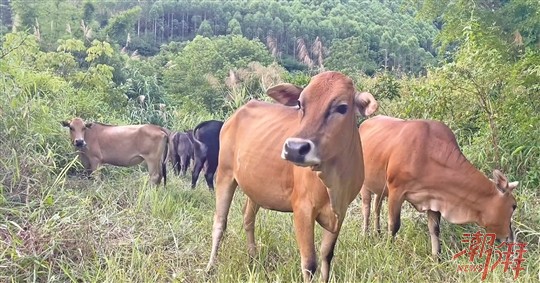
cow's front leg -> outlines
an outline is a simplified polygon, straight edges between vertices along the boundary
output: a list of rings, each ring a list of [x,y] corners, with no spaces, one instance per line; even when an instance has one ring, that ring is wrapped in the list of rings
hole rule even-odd
[[[305,282],[311,282],[317,267],[317,262],[314,241],[314,214],[309,204],[308,204],[306,208],[300,207],[294,210],[294,224],[297,243],[299,247],[301,258],[301,265],[304,281]]]
[[[428,227],[430,234],[432,250],[432,255],[435,261],[439,259],[439,255],[441,251],[440,240],[439,236],[440,234],[440,225],[441,213],[437,211],[433,211],[429,210],[427,211],[428,221]]]
[[[334,233],[331,232],[325,229],[323,235],[321,246],[321,250],[320,250],[322,262],[321,263],[321,273],[323,282],[328,282],[330,277],[331,264],[332,258],[333,260],[335,246],[338,238],[341,226],[343,219],[341,219],[338,226],[338,230]]]

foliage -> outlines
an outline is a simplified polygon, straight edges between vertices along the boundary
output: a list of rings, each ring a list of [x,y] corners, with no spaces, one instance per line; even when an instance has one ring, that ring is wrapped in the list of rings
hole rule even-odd
[[[263,42],[272,37],[275,43],[275,56],[279,61],[283,58],[297,58],[297,62],[307,63],[305,55],[300,56],[299,39],[309,48],[318,45],[325,51],[309,54],[311,60],[321,61],[333,56],[332,68],[361,70],[372,74],[380,68],[417,74],[433,63],[432,56],[436,50],[433,44],[436,28],[428,23],[415,19],[416,11],[413,7],[405,8],[407,0],[358,2],[354,1],[337,2],[333,0],[309,2],[299,0],[289,1],[270,1],[250,0],[240,5],[233,1],[154,1],[134,1],[77,0],[73,1],[59,0],[55,1],[35,1],[28,5],[23,1],[13,1],[13,12],[18,21],[12,24],[21,30],[32,30],[38,26],[42,38],[52,44],[57,38],[76,36],[80,38],[88,37],[91,29],[98,38],[122,46],[129,52],[137,51],[144,56],[155,55],[161,45],[174,41],[189,41],[200,35],[206,37],[225,35],[240,35]],[[66,22],[69,26],[68,32],[64,32],[65,27],[58,24]],[[54,28],[54,33],[49,32],[49,26]],[[343,60],[350,56],[354,61]],[[83,32],[78,28],[82,24]],[[358,57],[356,51],[362,51]],[[72,7],[65,7],[73,2]]]
[[[210,112],[220,111],[223,103],[224,93],[220,92],[220,85],[224,81],[230,70],[247,67],[250,62],[259,62],[265,65],[269,64],[273,61],[261,42],[248,40],[242,36],[231,35],[212,38],[198,36],[181,50],[178,55],[173,57],[171,61],[167,63],[166,68],[163,73],[163,83],[169,95],[168,100],[177,105],[185,104],[188,99],[200,109],[205,109]]]

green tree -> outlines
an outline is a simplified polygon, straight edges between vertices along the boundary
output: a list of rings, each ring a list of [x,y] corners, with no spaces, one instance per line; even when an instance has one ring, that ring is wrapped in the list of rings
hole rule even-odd
[[[199,27],[197,34],[206,37],[212,37],[214,34],[212,27],[209,21],[205,20],[204,20]]]
[[[234,18],[230,20],[228,24],[227,31],[228,34],[237,35],[242,35],[242,31],[241,26],[237,19]]]

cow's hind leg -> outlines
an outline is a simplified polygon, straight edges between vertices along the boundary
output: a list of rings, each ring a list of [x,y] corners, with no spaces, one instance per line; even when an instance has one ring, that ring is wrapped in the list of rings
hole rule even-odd
[[[364,186],[363,186],[360,193],[361,193],[362,204],[363,222],[363,230],[364,234],[367,234],[369,229],[370,214],[371,208],[371,192]]]
[[[197,181],[199,177],[199,175],[203,167],[204,163],[206,160],[206,158],[201,158],[197,157],[195,161],[195,164],[193,169],[192,176],[191,188],[194,189],[196,186]]]
[[[159,159],[152,159],[148,158],[146,161],[150,177],[150,179],[151,183],[155,185],[159,185],[161,181],[162,177],[162,167],[161,160]]]
[[[440,225],[441,213],[437,211],[433,211],[429,210],[427,211],[428,221],[428,227],[430,234],[432,250],[432,255],[435,260],[438,260],[438,257],[441,251],[440,240],[439,236],[440,234]]]
[[[248,252],[251,258],[253,258],[256,256],[257,250],[254,233],[255,225],[256,215],[260,207],[260,206],[248,197],[247,197],[246,201],[244,205],[244,228],[246,233],[248,246]]]
[[[237,186],[238,185],[232,174],[232,170],[226,170],[229,172],[220,173],[219,171],[217,177],[216,204],[216,212],[215,210],[212,238],[212,249],[209,261],[205,271],[209,272],[215,264],[217,259],[217,254],[222,238],[227,226],[227,219],[232,200]]]
[[[378,194],[380,195],[375,195],[375,211],[374,209],[375,215],[375,225],[377,233],[380,234],[381,232],[380,222],[380,218],[382,203],[384,199],[384,195],[382,194]]]
[[[178,175],[180,174],[181,158],[178,154],[174,153],[172,157],[173,159],[173,166],[175,174]]]
[[[182,166],[181,171],[182,169],[182,175],[185,176],[190,165],[190,156],[188,155],[183,155],[181,158],[181,162]]]
[[[214,173],[216,172],[217,166],[217,162],[214,162],[214,160],[210,160],[209,158],[205,174],[205,179],[208,186],[211,191],[215,190],[214,189],[213,178],[214,180]]]
[[[400,217],[402,204],[404,200],[400,194],[389,194],[388,199],[388,227],[389,233],[393,238],[399,230],[401,225],[401,221]],[[389,188],[389,192],[396,191]]]

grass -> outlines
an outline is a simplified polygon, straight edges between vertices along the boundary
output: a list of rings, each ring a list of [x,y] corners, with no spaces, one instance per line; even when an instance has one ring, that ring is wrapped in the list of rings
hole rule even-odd
[[[68,175],[63,182],[52,180],[26,183],[22,186],[13,186],[4,179],[3,200],[0,205],[0,282],[256,282],[301,282],[300,261],[293,229],[292,214],[261,210],[256,222],[256,238],[259,250],[258,257],[250,261],[247,252],[245,235],[242,224],[243,193],[237,191],[229,217],[229,226],[220,250],[217,271],[211,274],[203,272],[210,253],[214,197],[207,189],[202,179],[195,190],[189,189],[189,179],[170,175],[167,187],[153,187],[148,184],[145,170],[108,167],[104,170],[100,182]],[[337,246],[331,276],[331,282],[481,282],[479,273],[456,272],[458,264],[468,264],[466,259],[452,260],[452,256],[465,247],[460,242],[462,232],[474,232],[479,229],[474,225],[457,226],[442,222],[442,261],[438,263],[431,260],[426,217],[405,204],[402,229],[393,243],[385,234],[364,236],[361,232],[362,219],[360,201],[356,200],[350,207]],[[540,259],[539,244],[540,218],[538,210],[538,198],[520,197],[528,190],[522,188],[517,197],[524,200],[516,217],[516,226],[520,231],[519,240],[529,242],[524,268],[517,279],[522,282],[537,282],[540,278]],[[511,272],[504,273],[499,266],[493,273],[488,274],[486,282],[513,282]],[[316,226],[317,247],[320,242],[321,228]],[[3,163],[12,163],[16,158],[12,158]],[[7,186],[18,188],[10,191]]]

